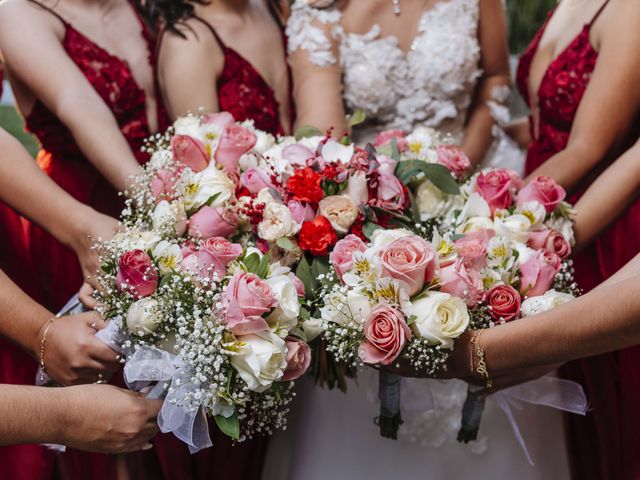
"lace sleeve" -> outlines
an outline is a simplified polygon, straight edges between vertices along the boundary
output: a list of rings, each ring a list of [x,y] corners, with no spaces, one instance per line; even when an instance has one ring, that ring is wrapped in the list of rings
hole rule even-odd
[[[309,4],[309,0],[296,0],[292,6],[292,12],[287,24],[286,32],[288,39],[288,49],[290,54],[298,50],[306,50],[312,63],[323,68],[337,63],[336,53],[337,49],[336,43],[338,24],[341,18],[341,12],[336,8],[323,9],[314,7]]]

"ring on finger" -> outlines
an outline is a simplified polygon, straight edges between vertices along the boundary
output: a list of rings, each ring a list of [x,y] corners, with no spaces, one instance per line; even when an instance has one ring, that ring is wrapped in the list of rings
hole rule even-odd
[[[94,322],[90,325],[92,329],[96,332],[98,332],[98,327],[97,322]]]
[[[98,373],[97,376],[98,376],[98,380],[94,383],[99,384],[105,384],[107,383],[102,373]]]
[[[125,359],[123,355],[119,354],[117,354],[115,358],[116,362],[123,364],[125,363]]]

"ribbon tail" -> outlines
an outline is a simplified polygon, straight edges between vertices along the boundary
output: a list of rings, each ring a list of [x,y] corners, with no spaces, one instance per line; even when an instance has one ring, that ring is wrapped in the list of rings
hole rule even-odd
[[[525,455],[529,464],[533,466],[534,463],[526,445],[526,444],[516,420],[510,407],[508,397],[501,392],[499,392],[490,396],[494,400],[506,415],[512,428],[513,432]]]

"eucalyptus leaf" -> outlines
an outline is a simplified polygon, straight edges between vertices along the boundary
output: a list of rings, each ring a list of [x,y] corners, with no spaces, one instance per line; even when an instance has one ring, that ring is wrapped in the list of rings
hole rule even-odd
[[[311,271],[311,267],[308,262],[305,256],[303,256],[297,266],[296,271],[296,276],[301,280],[305,287],[306,296],[309,297],[311,296],[314,290],[314,286]]]
[[[329,272],[330,268],[328,261],[325,257],[315,257],[311,265],[311,272],[313,280],[317,280],[320,275],[324,275]]]
[[[393,138],[391,141],[391,158],[397,162],[401,161],[400,160],[400,154],[397,143],[397,139]]]
[[[372,222],[365,222],[363,226],[363,232],[365,236],[369,239],[371,239],[373,235],[373,234],[377,229],[381,228],[380,226]]]
[[[323,132],[316,127],[311,125],[304,125],[300,127],[295,131],[295,138],[297,142],[304,138],[319,136],[323,136]]]
[[[216,423],[219,429],[226,435],[235,440],[238,440],[240,437],[240,423],[236,412],[231,417],[225,417],[218,415],[214,417]]]
[[[362,109],[358,108],[349,116],[348,120],[348,124],[350,128],[360,124],[364,122],[366,119],[366,115],[364,111]]]
[[[276,244],[281,249],[286,251],[290,251],[295,249],[295,245],[290,238],[284,237],[277,239]]]

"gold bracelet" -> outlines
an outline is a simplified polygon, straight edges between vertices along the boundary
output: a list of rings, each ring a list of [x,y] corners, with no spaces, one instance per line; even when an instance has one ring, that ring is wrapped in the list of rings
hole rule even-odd
[[[484,351],[480,345],[480,337],[484,332],[484,328],[471,336],[470,342],[472,346],[471,357],[471,364],[472,372],[476,373],[486,380],[486,388],[492,388],[492,381],[487,368]]]
[[[46,338],[50,328],[52,327],[57,317],[53,317],[48,321],[48,325],[45,327],[41,341],[40,358],[40,379],[41,383],[44,383],[45,379],[44,377],[46,372],[44,357],[46,345]]]

